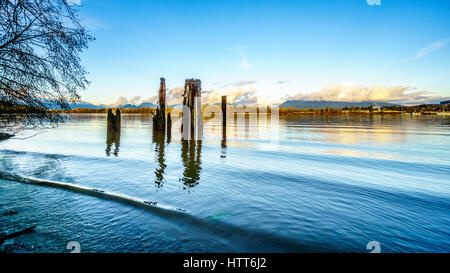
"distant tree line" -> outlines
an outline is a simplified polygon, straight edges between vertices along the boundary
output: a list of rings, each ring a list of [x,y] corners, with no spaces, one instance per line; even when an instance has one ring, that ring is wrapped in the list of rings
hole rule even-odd
[[[330,107],[319,109],[304,109],[292,107],[286,107],[288,108],[280,107],[279,110],[279,114],[292,114],[296,113],[303,114],[309,113],[310,114],[334,114],[357,113],[421,113],[444,112],[450,112],[450,105],[430,104],[425,105],[409,106],[399,106],[395,105],[391,106],[377,107],[372,106],[366,107],[360,107],[352,106],[340,108],[330,108]]]
[[[53,110],[59,113],[107,113],[110,108],[74,108],[76,109],[71,109],[55,110]],[[121,113],[130,114],[155,114],[156,112],[156,108],[144,107],[140,108],[112,108],[115,109],[119,109]],[[165,112],[170,113],[172,110],[172,108],[167,107]]]
[[[412,113],[435,112],[445,112],[450,111],[450,105],[441,105],[433,104],[431,105],[405,106],[390,106],[380,107],[380,108],[371,106],[367,107],[357,107],[353,106],[340,108],[333,108],[329,107],[320,109],[306,109],[291,107],[279,107],[279,114],[309,113],[310,114],[333,114],[356,113]],[[76,108],[74,109],[52,110],[61,113],[107,113],[109,108]],[[156,112],[156,108],[144,107],[142,108],[119,108],[121,113],[140,114],[151,114]],[[237,106],[241,109],[236,112],[243,112],[247,111],[251,112],[270,113],[271,111],[270,107],[264,107],[242,106]],[[180,112],[180,109],[175,109],[167,107],[167,112]],[[220,112],[220,106],[210,106],[217,108],[215,112]],[[209,106],[203,105],[202,110]],[[228,106],[232,108],[236,106]]]

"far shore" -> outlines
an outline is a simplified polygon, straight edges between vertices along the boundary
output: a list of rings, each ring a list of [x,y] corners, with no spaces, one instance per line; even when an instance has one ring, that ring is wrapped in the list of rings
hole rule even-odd
[[[429,115],[450,116],[450,109],[433,108],[427,105],[421,106],[400,107],[398,110],[391,107],[374,109],[370,107],[366,108],[342,108],[337,109],[333,108],[311,109],[287,108],[282,107],[278,108],[278,113],[280,116],[301,115],[322,115],[326,116],[333,115],[405,115],[416,116]],[[271,109],[264,107],[242,106],[234,111],[227,110],[229,114],[237,113],[239,115],[250,114],[248,115],[267,114],[271,114]],[[106,114],[109,108],[101,108],[97,109],[85,108],[75,108],[77,109],[63,110],[55,110],[60,113],[79,114]],[[119,109],[122,114],[156,114],[156,108],[143,107],[145,108],[111,108],[114,109]],[[167,113],[172,113],[172,116],[181,115],[181,109],[175,108],[166,108]],[[208,113],[220,113],[221,111],[219,107],[216,109],[208,109]],[[231,105],[230,107],[235,107]]]

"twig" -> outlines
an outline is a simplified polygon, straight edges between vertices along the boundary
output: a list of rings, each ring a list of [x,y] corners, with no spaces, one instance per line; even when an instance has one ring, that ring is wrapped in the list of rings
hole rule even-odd
[[[42,131],[40,132],[39,132],[33,135],[26,137],[22,138],[12,137],[11,139],[25,140],[40,134],[45,132],[47,131]]]
[[[6,235],[0,237],[0,245],[6,240],[20,236],[20,235],[34,232],[34,230],[36,227],[37,226],[32,226],[27,228],[26,228],[17,232],[14,232],[10,234]]]

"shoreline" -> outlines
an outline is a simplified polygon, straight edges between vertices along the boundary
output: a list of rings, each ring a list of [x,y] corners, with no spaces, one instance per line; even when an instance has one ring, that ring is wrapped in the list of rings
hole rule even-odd
[[[355,115],[363,115],[368,116],[373,115],[380,116],[378,115],[413,116],[450,116],[450,112],[438,112],[424,113],[402,112],[376,112],[372,113],[361,111],[363,112],[343,112],[325,113],[321,113],[310,111],[312,112],[299,112],[277,113],[281,116],[307,115],[322,116],[332,116]],[[60,112],[60,113],[67,114],[107,114],[107,111],[103,112],[81,112],[77,111],[73,112],[68,111]],[[148,115],[152,113],[146,111],[142,112],[136,111],[126,112],[128,111],[122,112],[121,108],[121,114],[126,115]],[[240,112],[236,115],[258,115],[258,113],[249,113]],[[269,111],[268,115],[272,115]],[[260,114],[267,114],[265,113],[259,113]]]

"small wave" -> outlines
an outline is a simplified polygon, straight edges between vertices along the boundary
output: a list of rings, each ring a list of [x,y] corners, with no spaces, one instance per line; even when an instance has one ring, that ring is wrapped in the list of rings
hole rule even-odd
[[[117,193],[105,191],[100,189],[87,187],[70,183],[40,179],[38,178],[20,176],[9,172],[0,172],[0,179],[35,185],[59,188],[71,191],[101,198],[115,201],[139,207],[152,212],[182,227],[191,228],[222,238],[231,246],[241,250],[246,249],[252,252],[333,252],[337,250],[332,246],[322,245],[319,246],[303,243],[272,233],[260,230],[248,229],[220,221],[216,219],[201,218],[188,213],[186,210],[162,205],[156,202],[141,199]]]
[[[41,179],[37,178],[20,176],[9,172],[0,173],[0,178],[2,179],[36,185],[53,187],[60,188],[76,192],[98,197],[117,201],[148,209],[154,210],[158,209],[163,210],[167,212],[178,214],[183,213],[183,211],[177,208],[173,208],[168,206],[158,205],[157,202],[145,200],[117,193],[105,191],[100,189],[83,186],[70,183],[48,180]]]

